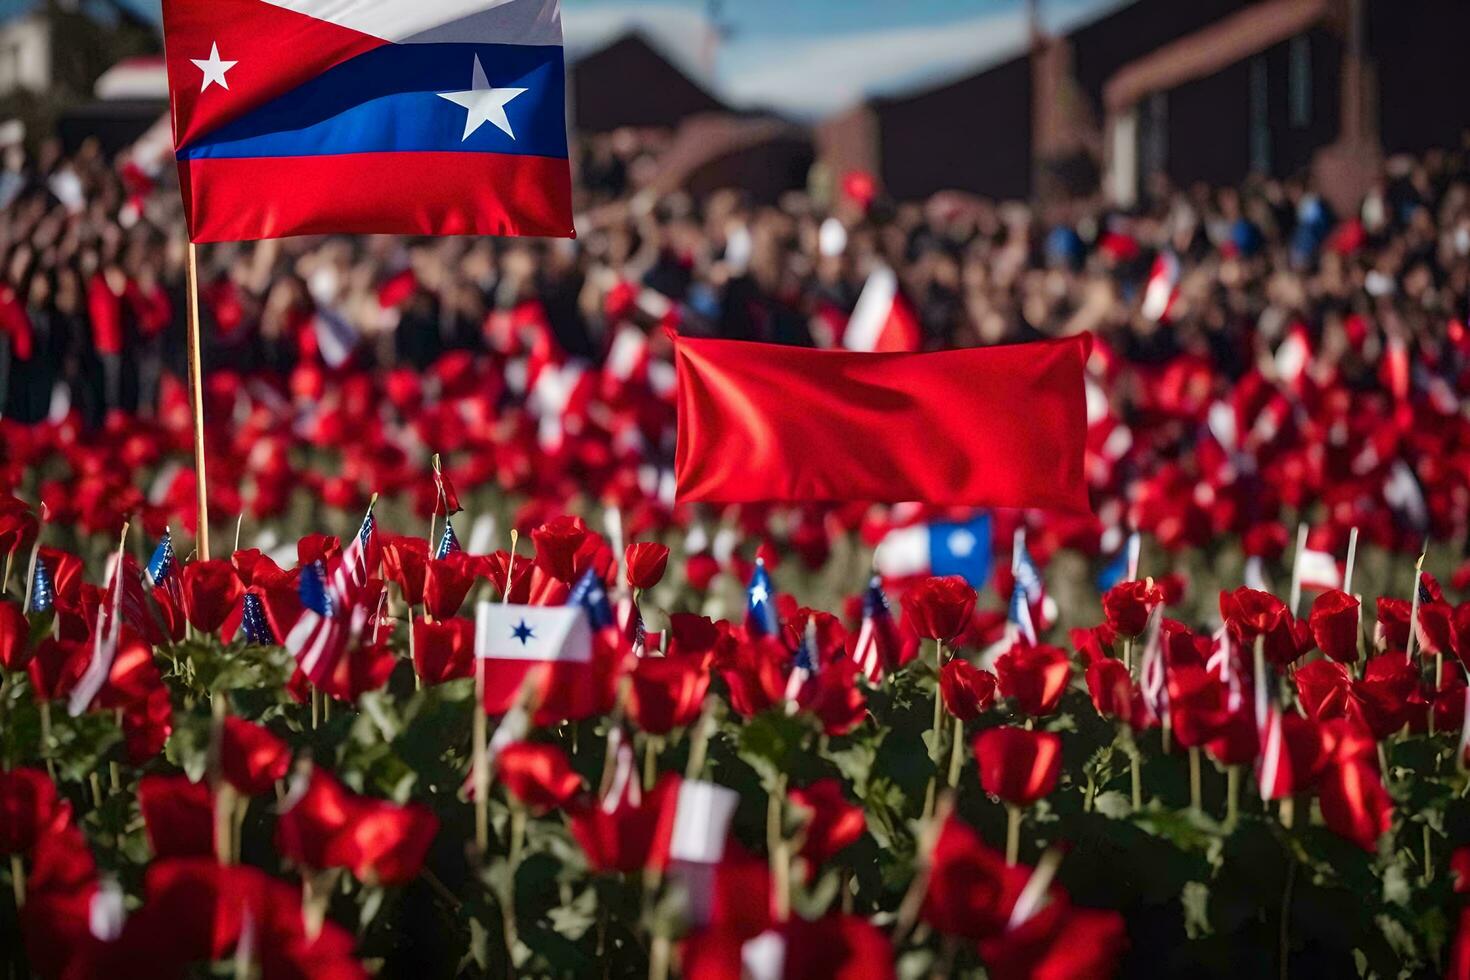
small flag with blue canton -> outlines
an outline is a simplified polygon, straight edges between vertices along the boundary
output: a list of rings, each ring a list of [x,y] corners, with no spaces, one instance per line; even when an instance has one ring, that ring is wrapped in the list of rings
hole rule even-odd
[[[434,559],[442,559],[451,554],[459,553],[462,549],[451,522],[446,518],[445,528],[434,554]]]
[[[1114,556],[1098,574],[1096,582],[1099,592],[1106,593],[1120,583],[1131,580],[1135,577],[1140,547],[1140,539],[1137,532],[1132,532],[1125,540]]]
[[[54,585],[50,571],[45,559],[37,555],[33,574],[30,605],[30,612],[43,613],[52,609],[54,601]]]
[[[778,636],[780,629],[779,619],[775,605],[775,589],[763,559],[758,558],[747,592],[747,613],[745,624],[749,633],[754,636]]]
[[[1008,623],[1016,629],[1017,633],[1033,646],[1037,644],[1037,636],[1026,594],[1025,588],[1018,579],[1012,595],[1008,610]]]
[[[784,694],[787,705],[788,712],[794,711],[801,693],[808,680],[818,672],[820,659],[817,649],[816,620],[815,614],[810,614],[803,636],[793,657],[792,668]]]
[[[261,598],[254,593],[246,592],[243,598],[243,612],[241,624],[241,631],[247,644],[256,645],[269,645],[276,642],[272,631],[265,617]]]
[[[616,622],[604,583],[593,569],[588,569],[571,590],[566,605],[580,605],[586,613],[589,625],[594,632],[612,626]]]
[[[145,570],[145,578],[150,587],[155,588],[165,585],[173,573],[175,565],[175,554],[172,546],[170,530],[165,529]]]
[[[1023,537],[1018,533],[1013,560],[1013,572],[1017,587],[1023,589],[1027,602],[1033,604],[1041,602],[1044,597],[1044,586],[1038,569],[1025,546]]]
[[[330,617],[334,615],[331,598],[325,585],[325,568],[319,559],[310,565],[305,566],[301,569],[298,590],[303,606],[322,616]]]

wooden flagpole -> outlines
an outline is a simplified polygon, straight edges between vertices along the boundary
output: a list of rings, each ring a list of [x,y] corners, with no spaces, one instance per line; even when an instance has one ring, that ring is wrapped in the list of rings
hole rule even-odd
[[[200,560],[210,559],[209,536],[202,386],[202,369],[196,244],[191,240],[187,248],[186,275],[188,296],[187,307],[187,350],[189,361],[189,384],[194,430],[194,457],[196,476],[196,495],[198,514],[198,529],[196,539],[196,547]]]

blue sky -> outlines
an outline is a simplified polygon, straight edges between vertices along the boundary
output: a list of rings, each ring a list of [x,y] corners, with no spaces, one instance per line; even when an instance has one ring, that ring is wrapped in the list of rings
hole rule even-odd
[[[734,104],[770,106],[796,115],[814,117],[845,108],[868,96],[895,94],[954,78],[1025,50],[1025,0],[725,0],[719,3],[721,23],[729,30],[712,65],[709,60],[709,0],[563,0],[564,22],[570,56],[592,50],[632,28],[639,29],[682,66]],[[1094,18],[1132,0],[1041,0],[1043,21],[1057,31]],[[120,0],[156,17],[160,0]]]

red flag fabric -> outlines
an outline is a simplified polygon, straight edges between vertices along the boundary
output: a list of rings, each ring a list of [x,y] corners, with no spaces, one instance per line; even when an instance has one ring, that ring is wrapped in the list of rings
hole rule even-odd
[[[1089,510],[1083,467],[1086,420],[1083,368],[1092,343],[1089,334],[1023,345],[926,353],[871,353],[815,350],[749,342],[680,338],[677,343],[678,403],[677,499],[723,503],[851,501],[1032,508],[1082,514]]]

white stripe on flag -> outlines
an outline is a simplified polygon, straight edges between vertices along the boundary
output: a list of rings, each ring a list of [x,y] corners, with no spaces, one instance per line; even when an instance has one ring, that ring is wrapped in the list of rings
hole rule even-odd
[[[736,791],[716,784],[697,780],[685,780],[680,784],[669,852],[671,860],[703,864],[715,864],[722,860],[730,822],[740,800]]]
[[[878,265],[869,275],[843,335],[843,345],[847,350],[862,351],[874,351],[891,314],[897,295],[898,283],[894,270],[886,265]]]
[[[274,5],[395,43],[490,43],[536,45],[562,45],[560,0],[345,0],[265,0]]]
[[[584,612],[578,606],[532,606],[483,601],[477,605],[476,656],[486,659],[551,662],[588,663],[591,659],[591,633]]]

